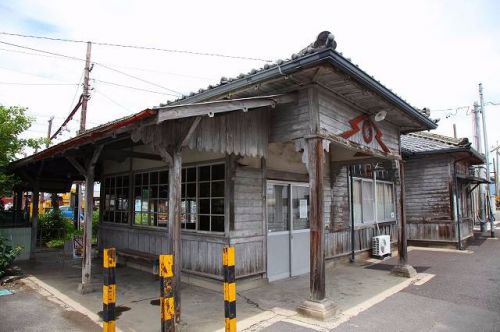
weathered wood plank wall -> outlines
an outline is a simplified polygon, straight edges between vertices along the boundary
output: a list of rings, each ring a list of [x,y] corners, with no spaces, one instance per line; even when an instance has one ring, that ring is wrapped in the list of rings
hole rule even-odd
[[[332,134],[339,135],[348,130],[352,129],[349,123],[349,121],[363,114],[354,109],[332,93],[319,87],[319,99],[320,121],[321,130],[323,134]],[[399,131],[397,127],[385,121],[375,123],[383,134],[382,139],[386,146],[394,153],[399,154]],[[374,138],[371,143],[366,143],[363,138],[361,131],[348,139],[360,145],[381,151],[383,150]]]

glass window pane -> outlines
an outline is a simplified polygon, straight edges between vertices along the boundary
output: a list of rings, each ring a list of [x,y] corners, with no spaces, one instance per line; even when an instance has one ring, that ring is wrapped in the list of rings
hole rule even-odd
[[[199,183],[199,197],[210,197],[210,184],[209,182],[205,182],[203,183]]]
[[[374,221],[374,202],[373,183],[368,181],[362,181],[362,198],[363,222],[365,223]]]
[[[135,213],[134,222],[134,224],[140,224],[138,225],[142,224],[141,215],[142,217],[141,213]]]
[[[212,182],[211,195],[211,197],[224,197],[224,181],[215,181],[217,182]]]
[[[129,185],[129,176],[123,176],[122,180],[123,186],[124,187],[128,187]]]
[[[186,182],[187,177],[186,174],[186,170],[184,167],[184,170],[183,168],[181,172],[182,176],[182,180],[180,181],[185,182]]]
[[[211,214],[224,214],[224,199],[212,199],[211,202]]]
[[[289,229],[288,223],[289,217],[289,205],[288,186],[285,185],[269,184],[267,186],[267,199],[268,221],[268,228],[269,232],[285,231]]]
[[[204,167],[199,167],[199,181],[209,181],[210,179],[210,166],[202,166]]]
[[[211,219],[211,231],[214,232],[224,232],[224,217],[222,216],[212,216]]]
[[[119,188],[120,187],[122,187],[122,177],[116,177],[115,180],[115,186]]]
[[[292,186],[292,197],[293,219],[293,230],[309,229],[309,188],[300,186]]]
[[[154,185],[158,184],[158,172],[154,172],[150,173],[150,184]]]
[[[384,189],[386,185],[385,183],[377,183],[376,187],[377,195],[377,221],[380,222],[384,221],[386,219],[385,216],[385,206],[384,202],[385,200]]]
[[[188,183],[186,186],[187,190],[186,195],[186,197],[191,198],[196,198],[196,183]]]
[[[158,202],[158,226],[166,226],[168,222],[168,201],[163,199],[160,199]]]
[[[210,217],[208,216],[201,216],[203,215],[199,216],[199,230],[205,231],[209,231],[210,229]]]
[[[194,167],[190,167],[192,168],[187,168],[187,182],[195,182],[196,180],[196,168]]]
[[[152,199],[158,198],[158,186],[155,185],[150,187],[150,196],[151,194],[150,198],[154,198]]]
[[[386,220],[394,220],[395,218],[395,208],[393,196],[393,186],[390,184],[385,184],[385,198],[386,196],[385,205],[385,216]]]
[[[169,198],[168,191],[168,186],[166,185],[162,185],[164,186],[159,186],[159,198],[167,199]]]
[[[221,164],[217,165],[213,165],[212,168],[212,180],[224,180],[225,170],[225,166],[224,164]]]
[[[362,202],[361,189],[361,181],[359,180],[354,180],[353,183],[353,205],[354,223],[357,224],[361,224],[362,222],[362,205],[361,200]]]
[[[135,176],[134,183],[137,187],[138,186],[142,185],[142,178],[141,174],[136,174]]]
[[[161,171],[159,174],[159,183],[162,184],[168,184],[168,171]]]
[[[202,214],[210,214],[210,200],[208,199],[200,199],[199,202],[199,213]]]

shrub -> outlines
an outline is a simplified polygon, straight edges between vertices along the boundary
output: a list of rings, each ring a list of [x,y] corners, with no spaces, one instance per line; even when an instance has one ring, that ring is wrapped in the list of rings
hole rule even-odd
[[[64,240],[60,239],[55,239],[47,242],[47,247],[52,248],[60,248],[58,249],[64,248]]]
[[[7,269],[12,263],[17,256],[21,253],[22,249],[22,247],[18,246],[16,248],[12,248],[9,244],[8,246],[6,239],[0,236],[0,277],[4,276],[5,273]]]
[[[48,241],[56,239],[63,239],[70,236],[74,233],[74,229],[73,222],[69,219],[62,216],[61,212],[57,209],[54,209],[47,212],[42,216],[40,216],[39,223],[39,234],[41,234],[44,241]]]

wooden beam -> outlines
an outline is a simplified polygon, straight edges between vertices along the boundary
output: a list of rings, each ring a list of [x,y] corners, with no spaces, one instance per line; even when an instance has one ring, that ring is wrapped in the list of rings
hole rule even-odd
[[[320,138],[313,138],[306,140],[307,148],[304,153],[307,153],[307,166],[309,172],[310,206],[309,216],[310,226],[310,297],[312,301],[321,301],[326,298],[325,285],[325,244],[324,231],[325,227],[324,222],[324,195],[323,191],[325,154],[323,146],[323,140]]]
[[[201,116],[198,116],[194,118],[188,130],[185,135],[180,142],[179,147],[181,149],[188,144],[189,141],[196,129],[201,120]]]
[[[170,253],[174,255],[174,275],[173,286],[175,309],[176,322],[179,323],[181,316],[181,294],[180,290],[182,262],[181,241],[181,197],[182,159],[180,149],[176,149],[170,152],[171,161],[169,164],[169,203],[168,236]]]
[[[31,243],[30,258],[33,260],[37,242],[37,236],[39,216],[39,198],[40,194],[39,189],[39,183],[36,179],[33,184],[32,199],[32,216]]]
[[[157,123],[160,123],[169,120],[192,117],[197,116],[208,115],[239,110],[245,111],[257,108],[270,106],[274,107],[279,104],[285,104],[295,102],[297,101],[297,96],[294,92],[290,94],[274,95],[253,97],[229,100],[223,100],[191,104],[171,106],[162,107],[158,108],[159,112],[158,113]]]
[[[71,156],[65,157],[80,175],[85,176],[86,172],[86,171],[83,165],[82,165],[77,161],[75,157]]]
[[[85,175],[85,200],[84,223],[84,246],[82,268],[82,281],[79,287],[81,293],[86,293],[94,291],[91,284],[92,279],[91,274],[92,252],[91,253],[92,235],[92,219],[94,203],[93,200],[95,173],[95,166],[103,149],[103,145],[99,145],[94,149],[92,156],[87,164],[87,168],[84,169]],[[81,166],[78,162],[77,164]]]
[[[399,241],[398,245],[399,263],[402,266],[407,265],[408,259],[407,243],[406,224],[406,207],[405,182],[404,184],[405,179],[404,164],[402,161],[400,164],[400,184],[401,188],[400,197],[400,211],[401,215],[400,218]]]

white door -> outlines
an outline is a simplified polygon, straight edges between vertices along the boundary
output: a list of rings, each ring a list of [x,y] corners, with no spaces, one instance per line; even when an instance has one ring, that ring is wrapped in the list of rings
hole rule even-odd
[[[268,251],[267,268],[267,273],[269,281],[277,280],[299,275],[309,272],[309,255],[310,249],[309,220],[308,216],[309,208],[309,190],[306,184],[294,184],[271,181],[267,183],[268,236],[267,247]]]

